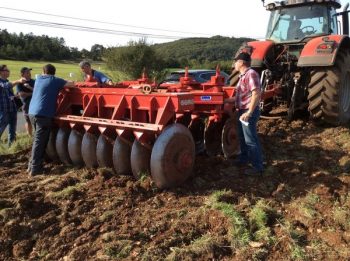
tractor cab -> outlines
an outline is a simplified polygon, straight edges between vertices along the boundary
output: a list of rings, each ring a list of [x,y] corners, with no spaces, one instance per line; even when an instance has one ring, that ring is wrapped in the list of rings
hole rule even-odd
[[[323,1],[289,0],[287,1],[273,2],[266,5],[266,9],[271,12],[266,35],[266,39],[274,41],[276,43],[286,43],[299,42],[316,37],[324,35],[339,34],[336,9],[340,7],[339,1]]]
[[[274,108],[280,105],[287,107],[287,115],[290,120],[294,118],[297,111],[303,111],[308,110],[312,119],[322,121],[336,125],[350,123],[350,47],[348,10],[349,2],[344,6],[342,11],[337,12],[341,7],[340,0],[300,0],[266,1],[262,0],[264,7],[271,13],[265,41],[253,41],[243,44],[238,52],[247,52],[251,54],[252,61],[251,66],[261,75],[262,95],[261,109],[263,113],[267,114]],[[236,86],[239,80],[239,72],[234,70],[230,76],[230,85]]]

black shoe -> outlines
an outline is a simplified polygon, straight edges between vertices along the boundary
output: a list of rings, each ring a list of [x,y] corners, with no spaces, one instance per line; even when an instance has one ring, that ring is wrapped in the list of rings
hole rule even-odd
[[[258,177],[262,177],[263,175],[263,171],[257,170],[253,168],[249,168],[245,170],[243,174],[245,175],[243,176]]]
[[[35,176],[44,174],[43,171],[44,170],[39,170],[33,171],[35,170],[30,170],[28,174],[30,175],[28,176]]]

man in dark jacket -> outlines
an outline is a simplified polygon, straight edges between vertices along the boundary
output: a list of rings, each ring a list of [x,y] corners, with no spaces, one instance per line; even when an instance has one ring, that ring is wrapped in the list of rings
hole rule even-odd
[[[13,87],[18,84],[25,81],[21,79],[11,82],[8,79],[10,75],[10,71],[6,65],[0,65],[0,139],[8,124],[9,128],[9,134],[8,141],[9,147],[16,139],[17,115],[17,109],[16,104],[14,100],[15,96],[13,92]]]
[[[31,78],[31,72],[32,68],[24,67],[20,70],[21,76],[25,81],[26,82],[17,85],[17,92],[20,97],[23,104],[22,108],[25,120],[25,125],[27,132],[31,137],[32,135],[32,125],[28,114],[29,106],[32,96],[35,81]]]

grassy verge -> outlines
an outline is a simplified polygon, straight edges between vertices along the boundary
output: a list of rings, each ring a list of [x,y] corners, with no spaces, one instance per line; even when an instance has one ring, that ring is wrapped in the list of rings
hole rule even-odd
[[[228,233],[229,239],[231,243],[234,248],[239,248],[245,246],[249,243],[250,239],[250,234],[248,228],[248,224],[244,218],[239,212],[235,210],[234,206],[231,204],[226,202],[222,202],[222,198],[226,198],[231,196],[233,192],[224,190],[222,191],[217,191],[212,194],[209,198],[209,202],[208,203],[211,207],[220,211],[228,218],[230,222],[230,226],[228,229]]]
[[[11,71],[9,79],[14,81],[20,77],[20,69],[25,66],[26,67],[32,68],[32,76],[34,79],[36,75],[40,75],[42,72],[42,68],[45,64],[49,63],[53,64],[56,68],[56,76],[67,80],[76,81],[83,81],[83,75],[78,65],[78,62],[69,62],[71,61],[63,62],[59,62],[37,61],[22,61],[2,60],[1,64],[6,64]],[[115,83],[126,79],[127,77],[126,75],[118,71],[111,71],[107,69],[106,64],[101,62],[99,63],[92,63],[93,70],[94,69],[102,72],[112,79]]]
[[[15,142],[10,146],[12,147],[8,147],[7,142],[7,138],[2,138],[0,141],[0,155],[2,155],[13,154],[26,149],[30,148],[32,144],[32,137],[29,136],[25,133],[18,133],[17,136],[16,142]],[[3,136],[6,136],[4,132]]]

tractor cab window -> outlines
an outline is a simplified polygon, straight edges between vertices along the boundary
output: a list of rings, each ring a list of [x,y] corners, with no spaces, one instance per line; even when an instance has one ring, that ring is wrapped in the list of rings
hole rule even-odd
[[[307,6],[302,6],[279,9],[272,11],[271,14],[266,38],[278,42],[286,42],[301,41],[306,37],[315,36],[323,34],[329,34],[336,33],[337,29],[336,18],[335,20],[333,14],[335,10],[324,5],[309,5]]]

